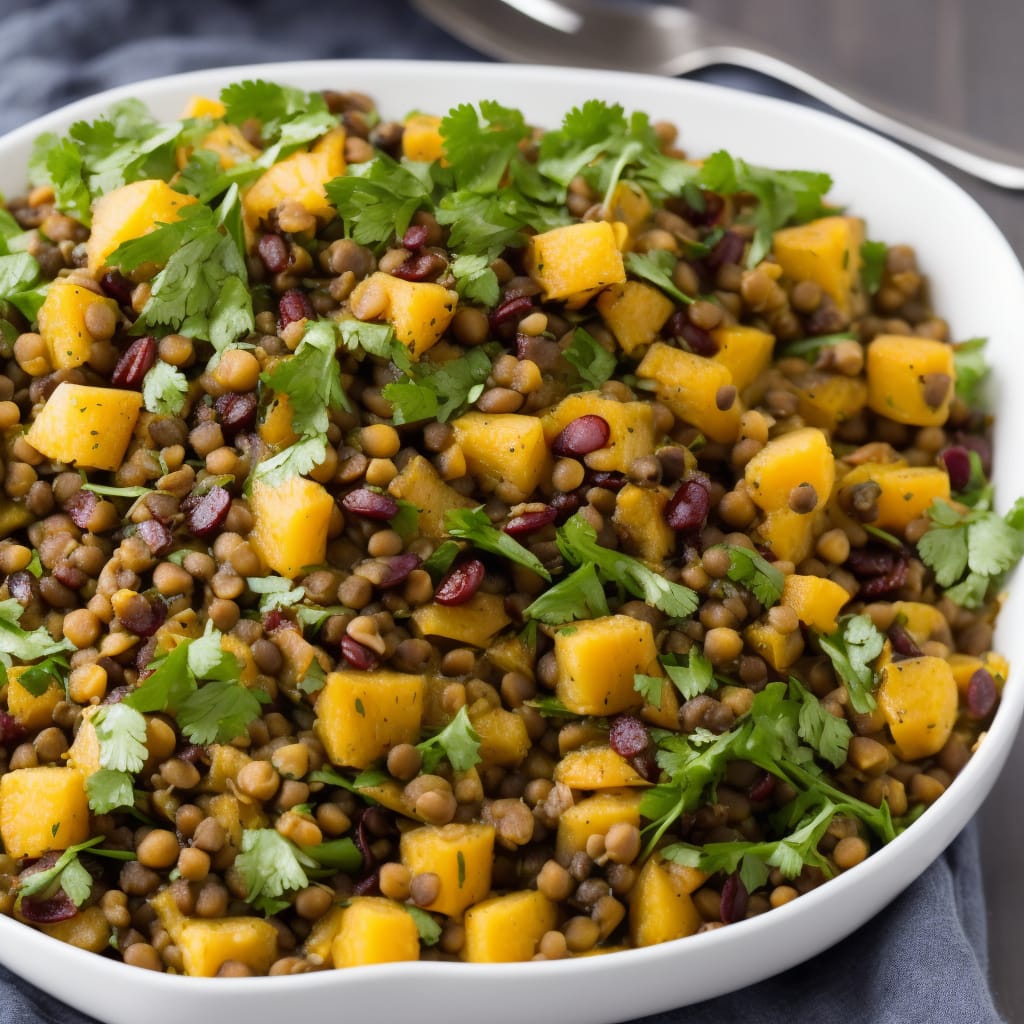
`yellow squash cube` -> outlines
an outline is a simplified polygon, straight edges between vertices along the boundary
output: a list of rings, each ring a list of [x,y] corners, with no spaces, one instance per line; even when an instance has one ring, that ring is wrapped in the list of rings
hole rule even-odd
[[[31,731],[35,731],[52,724],[52,714],[57,704],[64,699],[64,689],[57,680],[53,678],[42,693],[36,696],[19,682],[20,676],[26,671],[25,667],[15,666],[8,669],[7,710],[18,724]]]
[[[410,502],[418,511],[418,531],[422,536],[437,540],[446,538],[445,515],[453,509],[474,507],[475,503],[444,482],[430,462],[420,454],[409,460],[388,486],[388,492],[392,497]]]
[[[332,959],[331,947],[335,938],[340,930],[346,907],[339,905],[334,905],[329,911],[313,923],[310,932],[303,945],[303,950],[306,956],[315,964],[330,964]]]
[[[0,834],[5,852],[14,858],[37,857],[50,850],[62,850],[87,840],[89,830],[89,810],[83,774],[73,768],[41,766],[11,771],[0,777]]]
[[[440,883],[437,898],[422,909],[457,917],[470,906],[481,901],[490,891],[494,841],[493,826],[481,824],[450,824],[441,827],[427,825],[404,832],[400,840],[401,861],[413,876],[430,872],[438,876]]]
[[[226,961],[236,961],[245,965],[256,975],[266,975],[277,956],[277,930],[269,921],[254,917],[227,917],[213,920],[187,919],[181,923],[176,942],[181,952],[185,975],[195,977],[214,977]]]
[[[325,559],[327,540],[327,527],[334,508],[334,500],[322,485],[304,477],[292,476],[276,487],[270,487],[257,479],[253,485],[250,503],[253,519],[251,544],[267,566],[285,578],[294,579],[303,574],[306,567],[320,565]]]
[[[783,633],[766,622],[756,622],[744,629],[744,637],[748,645],[778,672],[784,672],[803,654],[804,644],[803,638],[799,630],[789,633]]]
[[[447,606],[434,603],[420,606],[410,616],[416,629],[423,636],[443,637],[460,643],[482,648],[486,647],[490,639],[512,621],[504,609],[504,597],[479,591],[468,601],[458,606]]]
[[[867,404],[867,384],[860,378],[811,370],[793,380],[798,401],[798,412],[807,424],[831,431],[861,411]]]
[[[411,914],[400,904],[382,897],[357,897],[351,900],[341,919],[339,931],[331,944],[331,958],[335,968],[415,960],[419,959],[420,945],[417,926]]]
[[[207,117],[215,119],[223,117],[226,112],[224,104],[218,99],[197,95],[190,97],[181,114],[181,119],[200,118]]]
[[[712,358],[729,369],[733,383],[741,393],[756,380],[770,363],[775,343],[774,336],[756,328],[738,325],[715,328],[710,333],[719,350]]]
[[[648,622],[625,615],[612,615],[573,623],[555,630],[554,648],[557,670],[556,695],[572,713],[584,715],[610,715],[641,706],[644,701],[634,687],[634,678],[637,673],[661,675],[652,627]]]
[[[595,304],[607,328],[611,331],[622,350],[629,355],[656,340],[661,329],[675,310],[675,304],[662,291],[642,282],[629,280],[623,283],[610,286],[601,293]]]
[[[744,475],[752,500],[762,509],[769,512],[788,508],[790,495],[795,487],[809,483],[815,490],[819,508],[823,507],[830,497],[835,475],[834,459],[827,439],[821,429],[810,427],[794,430],[771,440],[746,465]]]
[[[90,271],[97,271],[106,265],[107,257],[122,243],[138,238],[152,231],[158,224],[175,222],[180,219],[180,208],[197,202],[196,198],[176,191],[161,179],[147,179],[130,183],[107,193],[98,199],[93,208],[90,236],[86,244],[88,267]]]
[[[624,550],[653,564],[660,565],[675,547],[676,535],[664,520],[663,512],[670,496],[669,490],[664,487],[646,488],[628,483],[617,493],[613,522]]]
[[[79,467],[114,471],[120,467],[132,435],[142,404],[142,394],[133,391],[74,384],[65,381],[58,385],[32,423],[26,436],[28,443],[47,458]]]
[[[588,468],[598,471],[616,471],[626,473],[637,459],[650,454],[655,443],[653,413],[648,402],[621,402],[604,396],[597,392],[585,392],[568,396],[542,418],[544,436],[549,445],[568,424],[585,415],[596,415],[605,420],[609,428],[609,438],[606,445],[584,456],[583,460]]]
[[[383,670],[373,671],[343,670],[329,674],[316,702],[316,732],[333,764],[361,769],[367,767],[399,743],[417,743],[422,719],[426,683],[423,676]]]
[[[609,747],[603,746],[570,751],[555,765],[554,780],[577,790],[598,790],[649,785],[628,761]]]
[[[524,761],[531,749],[530,737],[523,719],[513,711],[491,706],[484,699],[468,711],[472,726],[480,738],[479,756],[484,764],[493,764],[505,767],[516,767]]]
[[[597,290],[626,281],[626,273],[616,234],[611,223],[604,221],[587,221],[559,227],[529,238],[524,262],[529,274],[542,288],[546,299],[584,299]]]
[[[671,871],[675,866],[652,857],[644,866],[630,895],[630,938],[635,947],[649,946],[694,934],[703,922],[690,895],[690,876]]]
[[[892,604],[896,622],[902,625],[919,646],[931,641],[937,641],[948,646],[952,646],[952,634],[948,620],[937,607],[922,602],[898,601]]]
[[[430,163],[439,160],[443,157],[443,141],[440,131],[441,118],[435,115],[418,113],[408,116],[404,121],[402,137],[402,147],[403,157],[409,161]]]
[[[557,921],[557,910],[554,904],[538,891],[518,891],[508,895],[495,897],[479,903],[467,910],[464,921],[465,939],[461,957],[468,962],[491,963],[529,961],[535,955],[539,941],[546,932],[555,928]]]
[[[494,414],[470,412],[452,421],[456,443],[463,449],[470,472],[492,487],[503,480],[515,487],[525,496],[531,494],[539,484],[549,461],[549,455],[541,422],[537,417],[512,413]]]
[[[39,333],[46,344],[53,366],[58,369],[69,369],[83,365],[90,357],[91,347],[96,340],[86,327],[86,313],[92,306],[106,306],[116,317],[119,312],[116,302],[79,285],[59,279],[51,285],[38,312],[38,323]]]
[[[564,811],[559,818],[556,841],[556,857],[561,864],[567,865],[574,854],[585,851],[588,839],[593,835],[604,836],[614,824],[622,823],[640,827],[639,805],[641,798],[640,790],[626,789],[619,791],[604,791],[580,801]]]
[[[80,909],[72,918],[51,924],[34,925],[43,933],[75,947],[94,953],[102,953],[108,949],[112,930],[101,907],[97,904]]]
[[[952,668],[945,659],[929,656],[920,656],[886,664],[881,671],[882,678],[877,695],[878,704],[890,729],[898,755],[906,762],[936,755],[949,739],[956,721],[959,695]]]
[[[941,426],[946,422],[953,397],[956,374],[952,345],[925,338],[897,335],[879,335],[867,346],[866,367],[869,407],[881,416],[912,426]]]
[[[877,484],[881,489],[876,502],[878,514],[871,524],[885,530],[903,531],[910,522],[923,516],[936,498],[949,501],[951,493],[948,472],[936,467],[911,467],[902,462],[888,463],[865,463],[848,472],[841,481],[841,490],[869,481]]]
[[[651,201],[645,190],[635,182],[630,180],[620,180],[615,187],[604,215],[605,219],[625,224],[630,233],[634,234],[650,219],[653,209]]]
[[[808,280],[818,283],[826,294],[830,296],[842,313],[849,314],[853,308],[860,288],[861,247],[864,241],[864,224],[858,217],[830,216],[801,225],[781,229],[774,233],[772,251],[785,276],[794,281]]]
[[[654,381],[656,395],[678,418],[700,430],[709,439],[722,443],[732,443],[738,438],[743,406],[738,396],[727,409],[719,409],[718,398],[720,390],[734,385],[731,372],[724,363],[688,352],[656,341],[650,348],[635,372],[640,379]]]
[[[458,293],[432,282],[409,281],[378,271],[361,281],[352,292],[349,302],[352,315],[361,320],[385,320],[391,324],[397,340],[407,348],[411,359],[416,362],[441,339],[455,314],[458,301]]]
[[[781,604],[792,609],[802,623],[822,633],[832,633],[836,628],[836,618],[842,608],[851,598],[849,593],[838,584],[824,577],[793,574],[785,576]]]
[[[824,512],[820,511],[810,514],[797,513],[787,507],[775,509],[766,513],[764,521],[755,529],[756,533],[776,559],[798,563],[802,561],[810,555],[816,538],[824,529]]]

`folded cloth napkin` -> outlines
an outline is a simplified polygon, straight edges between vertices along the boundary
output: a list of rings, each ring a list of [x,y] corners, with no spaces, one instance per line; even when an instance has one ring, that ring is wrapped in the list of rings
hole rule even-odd
[[[118,84],[204,67],[311,58],[391,58],[480,59],[478,55],[423,20],[402,0],[314,2],[310,0],[185,0],[155,5],[138,0],[4,0],[0,8],[0,132],[72,100]],[[804,965],[755,986],[686,1009],[656,1015],[636,1024],[732,1024],[789,1024],[794,1021],[827,1024],[995,1024],[1001,1020],[988,989],[984,904],[975,830],[971,825],[939,860],[892,905],[848,939]],[[88,1024],[75,1011],[0,968],[0,1024]],[[711,70],[701,77],[764,92],[767,80],[740,71]]]

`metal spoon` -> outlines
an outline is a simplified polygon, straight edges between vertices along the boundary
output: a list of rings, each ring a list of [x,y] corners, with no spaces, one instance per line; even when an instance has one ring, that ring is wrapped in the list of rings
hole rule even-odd
[[[866,96],[852,87],[839,88],[797,66],[762,43],[753,41],[681,7],[584,0],[413,0],[416,8],[459,40],[493,57],[518,62],[594,67],[677,76],[713,65],[730,64],[760,72],[799,89],[862,124],[989,183],[1011,190],[1024,190],[1024,155]]]

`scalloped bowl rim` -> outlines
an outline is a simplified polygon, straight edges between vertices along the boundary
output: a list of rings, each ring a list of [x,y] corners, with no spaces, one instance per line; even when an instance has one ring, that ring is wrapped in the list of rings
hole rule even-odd
[[[412,1012],[422,1024],[474,1022],[482,1005],[491,1024],[516,1024],[530,1017],[570,1024],[603,1024],[682,1006],[742,987],[798,964],[842,939],[883,908],[942,852],[981,805],[1011,749],[1024,709],[1018,662],[1024,662],[1024,638],[1008,625],[1024,611],[1024,588],[1012,588],[1001,613],[996,645],[1014,664],[998,713],[979,750],[947,792],[909,829],[857,867],[785,906],[735,925],[644,949],[563,961],[488,965],[416,962],[259,979],[200,979],[146,972],[60,943],[7,917],[0,917],[0,963],[51,994],[110,1024],[134,1024],[143,1004],[151,1024],[220,1024],[225,1015],[246,1014],[247,1024],[270,1024],[298,1011],[368,1013],[387,1021]],[[923,272],[943,285],[935,289],[940,315],[948,312],[957,338],[980,334],[990,337],[991,389],[997,414],[996,475],[1000,508],[1024,489],[1024,460],[1015,468],[1007,439],[1024,435],[1024,403],[1008,404],[1014,368],[1014,325],[1024,322],[1024,275],[1007,241],[976,202],[935,168],[897,145],[837,118],[778,100],[694,82],[615,72],[521,65],[372,60],[327,60],[244,66],[190,72],[118,87],[61,108],[0,137],[0,188],[11,194],[23,186],[23,170],[31,142],[39,132],[64,130],[76,120],[95,117],[114,101],[139,97],[160,117],[176,117],[188,96],[216,91],[231,81],[260,77],[304,87],[364,90],[377,99],[385,116],[400,117],[413,108],[443,112],[457,102],[491,97],[521,107],[532,122],[550,126],[570,107],[595,95],[679,124],[681,144],[699,154],[725,147],[753,162],[829,170],[835,179],[832,197],[856,196],[851,210],[866,217],[872,237],[917,245]],[[999,294],[1004,302],[983,304],[974,314],[947,286],[959,282],[965,292]],[[955,236],[959,239],[951,254],[929,246]]]

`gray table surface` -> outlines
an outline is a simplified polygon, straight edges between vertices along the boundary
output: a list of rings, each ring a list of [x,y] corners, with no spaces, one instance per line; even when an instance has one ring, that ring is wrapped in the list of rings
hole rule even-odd
[[[1024,39],[1024,4],[1017,0],[800,0],[689,0],[688,7],[752,33],[819,67],[833,69],[833,82],[847,81],[875,88],[879,96],[1024,153],[1024,63],[1021,44]],[[992,982],[997,1004],[1010,1022],[1024,1021],[1024,975],[1019,962],[1024,929],[1024,875],[1019,871],[1024,842],[1024,823],[1017,786],[1024,775],[1024,734],[980,814],[983,865],[987,899]],[[1007,192],[945,170],[992,215],[1020,258],[1024,258],[1024,193]]]

